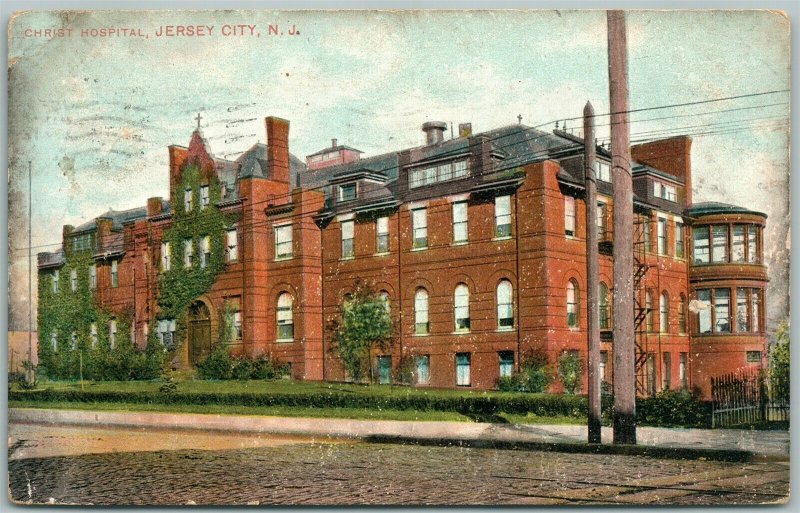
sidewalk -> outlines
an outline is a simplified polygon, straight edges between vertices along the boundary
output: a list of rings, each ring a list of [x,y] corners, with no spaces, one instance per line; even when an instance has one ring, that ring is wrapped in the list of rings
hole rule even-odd
[[[159,430],[167,429],[288,435],[301,435],[314,438],[362,440],[375,443],[388,442],[440,445],[455,445],[568,452],[590,452],[693,459],[701,458],[742,461],[789,461],[789,431],[765,431],[689,429],[638,427],[636,446],[616,446],[612,444],[612,429],[602,428],[602,446],[586,444],[587,427],[578,425],[524,425],[431,421],[404,421],[266,417],[256,416],[88,411],[11,408],[9,412],[9,424],[43,424],[118,427]]]

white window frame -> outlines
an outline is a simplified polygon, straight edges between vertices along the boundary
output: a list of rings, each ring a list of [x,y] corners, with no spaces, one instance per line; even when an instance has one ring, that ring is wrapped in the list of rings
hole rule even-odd
[[[355,247],[354,243],[355,235],[355,220],[346,220],[341,222],[341,259],[344,260],[353,259],[355,256]]]
[[[466,387],[471,386],[471,353],[460,352],[455,354],[456,385]],[[460,357],[462,358],[462,363],[458,362]],[[464,360],[467,363],[463,363]]]
[[[665,292],[660,295],[659,314],[659,329],[660,333],[668,333],[669,329],[669,299],[668,294]]]
[[[201,203],[201,209],[207,208],[210,204],[209,185],[201,185],[200,189]]]
[[[463,283],[459,283],[454,290],[454,332],[459,333],[465,333],[470,332],[470,298],[469,287]]]
[[[54,270],[51,276],[51,291],[58,294],[59,288],[60,270],[56,269],[57,270]]]
[[[117,287],[119,283],[118,272],[118,260],[114,259],[115,260],[111,260],[111,287]]]
[[[576,219],[575,198],[566,194],[564,197],[564,232],[567,237],[576,237]]]
[[[389,218],[384,216],[376,218],[376,254],[384,254],[389,253],[390,249],[389,238]]]
[[[167,272],[171,270],[171,245],[169,241],[166,241],[161,244],[161,272]]]
[[[97,345],[99,340],[99,337],[96,323],[91,323],[90,328],[90,344],[92,349],[96,348]]]
[[[190,187],[184,190],[184,210],[187,214],[193,210],[193,191]]]
[[[192,239],[183,239],[183,264],[184,268],[191,268],[193,263],[194,251],[194,245]]]
[[[226,230],[226,257],[228,262],[237,261],[238,259],[238,232],[237,228],[230,228]]]
[[[276,303],[276,341],[290,341],[294,339],[293,306],[293,299],[290,293],[286,292],[282,292],[279,296]],[[285,331],[289,331],[288,336],[282,336],[281,330],[283,327]]]
[[[108,337],[109,344],[109,348],[113,350],[116,344],[117,326],[117,319],[111,319],[108,324],[109,334],[109,339]]]
[[[412,238],[412,250],[420,250],[427,249],[428,245],[427,218],[427,210],[426,206],[421,208],[416,208],[411,210]]]
[[[512,214],[511,195],[495,196],[495,212],[494,216],[495,224],[495,239],[507,239],[512,237]]]
[[[70,272],[70,288],[72,292],[76,292],[78,287],[78,282],[77,269],[72,269]]]
[[[206,235],[200,239],[200,268],[204,268],[210,264],[211,254],[211,245],[210,236]]]
[[[468,205],[466,201],[452,202],[452,215],[453,221],[452,225],[453,241],[454,244],[463,244],[468,242]]]
[[[357,183],[349,183],[347,184],[343,184],[339,185],[338,190],[339,188],[339,193],[338,197],[340,202],[344,202],[353,201],[358,198],[358,188]],[[345,189],[352,190],[352,197],[345,198]]]
[[[428,314],[429,308],[429,294],[425,288],[419,288],[415,291],[414,300],[414,331],[415,335],[427,335],[430,330],[429,318]]]
[[[667,255],[667,218],[658,216],[657,221],[657,253],[660,255]]]
[[[497,322],[497,327],[498,331],[509,331],[513,330],[514,324],[513,293],[513,286],[510,280],[504,279],[499,281],[496,290]]]

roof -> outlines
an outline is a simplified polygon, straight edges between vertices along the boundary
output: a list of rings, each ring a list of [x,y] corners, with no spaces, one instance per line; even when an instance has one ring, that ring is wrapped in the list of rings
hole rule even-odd
[[[719,202],[701,202],[699,203],[695,203],[690,207],[685,210],[685,216],[694,218],[706,215],[721,214],[748,214],[762,216],[766,218],[767,214],[742,207],[730,204]]]
[[[260,177],[267,178],[268,145],[261,143],[256,143],[241,155],[233,162],[227,161],[233,165],[233,169],[238,170],[238,178]],[[296,184],[296,177],[303,174],[306,169],[305,163],[300,159],[290,153],[289,156],[289,179],[291,184]],[[225,180],[220,174],[220,179],[230,184],[232,180]]]
[[[72,233],[79,233],[96,229],[96,219],[101,218],[112,219],[112,230],[117,230],[121,229],[124,223],[146,218],[147,214],[147,207],[138,207],[133,209],[118,211],[111,209],[99,215],[94,219],[80,225],[74,229]],[[165,201],[162,209],[162,213],[169,211],[169,204]]]
[[[337,145],[335,146],[328,147],[311,154],[307,155],[307,158],[315,156],[320,155],[326,154],[342,150],[348,150],[359,153],[363,153],[362,151],[352,147],[345,145]]]

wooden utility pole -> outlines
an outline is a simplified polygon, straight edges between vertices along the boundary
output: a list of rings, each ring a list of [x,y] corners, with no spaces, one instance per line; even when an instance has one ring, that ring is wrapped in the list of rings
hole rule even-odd
[[[588,443],[601,443],[601,401],[599,377],[600,343],[598,292],[599,277],[598,262],[598,254],[596,180],[594,167],[596,151],[594,129],[594,109],[588,101],[584,109],[584,159],[587,255],[586,260],[587,319],[588,357]]]
[[[32,260],[32,164],[29,160],[29,214],[28,218],[29,222],[28,237],[28,271],[29,275],[28,284],[29,319],[28,330],[28,362],[26,372],[27,383],[32,384],[35,380],[35,376],[33,372],[32,343],[32,334],[34,327],[32,320],[32,269],[33,265]]]
[[[613,435],[615,444],[636,444],[635,400],[636,396],[635,379],[635,356],[633,264],[633,213],[630,140],[628,117],[629,106],[628,91],[628,71],[625,15],[623,11],[613,10],[607,12],[608,56],[611,121],[611,137],[613,196],[613,377],[614,402]]]

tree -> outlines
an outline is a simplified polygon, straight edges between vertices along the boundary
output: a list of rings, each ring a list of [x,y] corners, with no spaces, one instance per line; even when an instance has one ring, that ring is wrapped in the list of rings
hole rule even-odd
[[[559,378],[567,394],[574,394],[578,388],[583,369],[582,361],[576,352],[565,351],[559,356],[557,361],[558,373]]]
[[[776,337],[777,341],[771,347],[769,353],[769,370],[772,398],[781,401],[789,402],[790,380],[790,340],[789,323],[786,321],[782,321],[776,331]]]
[[[372,380],[372,365],[370,354],[373,349],[389,349],[393,336],[393,327],[387,303],[380,295],[358,280],[352,295],[344,299],[340,307],[341,319],[330,321],[329,330],[332,334],[332,344],[331,348],[342,361],[348,374],[354,382],[361,382],[365,375]]]

